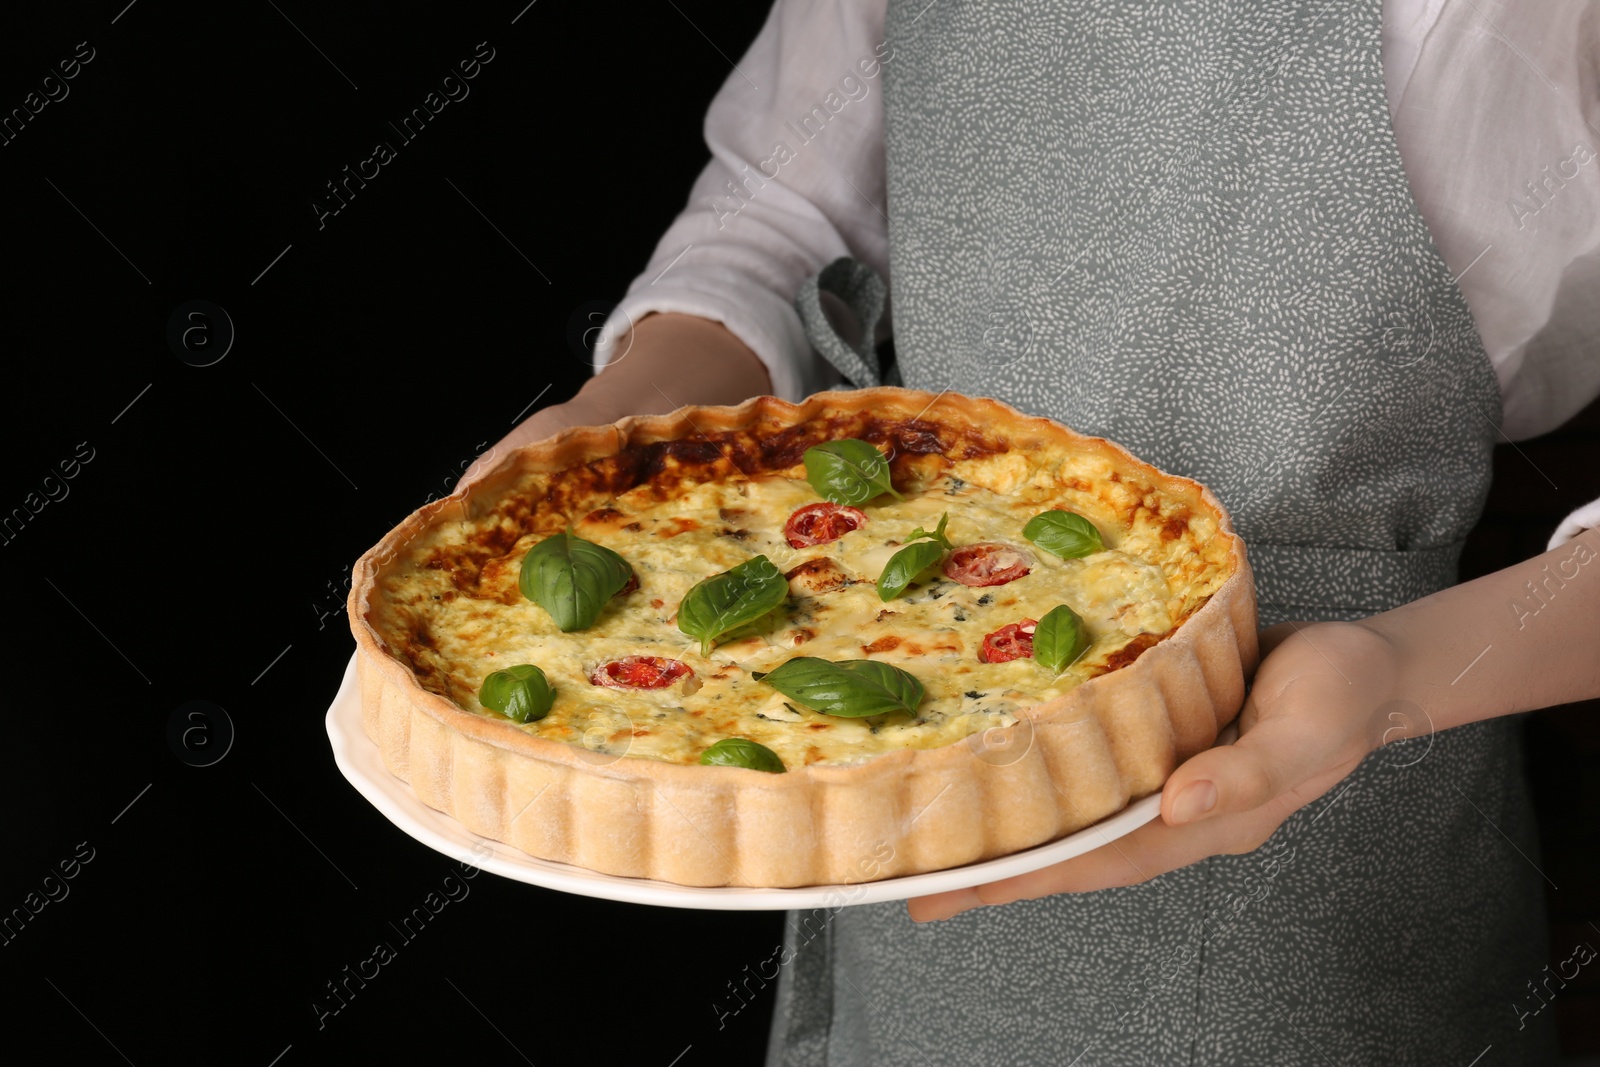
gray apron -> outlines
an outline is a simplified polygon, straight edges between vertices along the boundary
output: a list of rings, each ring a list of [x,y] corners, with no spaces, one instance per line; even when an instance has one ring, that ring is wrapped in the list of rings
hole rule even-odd
[[[988,396],[1123,444],[1143,460],[1210,485],[1234,517],[1256,570],[1262,621],[1363,618],[1452,585],[1460,549],[1483,504],[1502,401],[1469,312],[1412,199],[1390,125],[1380,65],[1380,0],[1316,4],[1276,0],[1024,3],[1019,0],[890,0],[885,87],[888,210],[897,366],[886,374],[867,340],[850,346],[829,327],[817,291],[833,291],[872,325],[883,306],[882,280],[853,260],[832,265],[797,300],[812,343],[857,387],[886,382]],[[1518,1018],[1545,961],[1541,874],[1515,723],[1500,719],[1375,752],[1344,782],[1294,815],[1254,854],[1213,858],[1134,887],[1026,901],[917,926],[901,902],[789,915],[769,1065],[1501,1064],[1555,1062],[1551,1020]]]

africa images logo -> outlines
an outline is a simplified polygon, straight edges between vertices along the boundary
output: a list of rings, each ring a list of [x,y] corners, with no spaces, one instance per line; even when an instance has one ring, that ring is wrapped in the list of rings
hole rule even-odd
[[[399,136],[401,146],[411,143],[433,118],[437,117],[451,102],[463,102],[472,91],[467,83],[479,75],[483,65],[489,64],[496,56],[495,50],[484,41],[477,44],[473,59],[461,59],[456,66],[460,74],[450,73],[440,79],[439,88],[428,92],[420,105],[412,108],[409,114],[401,118],[399,126],[392,121],[388,124]],[[358,162],[354,170],[347,164],[342,169],[343,178],[325,182],[331,201],[313,201],[311,206],[317,217],[319,231],[326,228],[326,219],[338,215],[368,182],[379,177],[382,168],[398,157],[398,151],[392,142],[385,140],[375,144],[369,157]]]

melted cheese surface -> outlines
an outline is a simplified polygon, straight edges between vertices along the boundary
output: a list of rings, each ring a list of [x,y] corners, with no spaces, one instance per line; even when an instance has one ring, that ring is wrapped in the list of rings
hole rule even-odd
[[[476,701],[486,675],[524,662],[539,665],[556,691],[549,716],[518,727],[530,733],[616,755],[690,764],[722,737],[747,737],[773,750],[787,766],[854,763],[895,749],[940,747],[992,727],[1011,725],[1023,709],[1052,698],[1106,670],[1108,658],[1139,634],[1166,634],[1194,603],[1195,586],[1178,596],[1168,578],[1188,580],[1182,560],[1198,560],[1194,540],[1216,532],[1215,523],[1197,514],[1182,540],[1170,545],[1153,529],[1126,525],[1103,499],[1090,493],[1065,494],[1053,478],[1030,480],[1029,464],[1015,454],[990,459],[983,480],[1001,493],[944,472],[901,501],[885,495],[862,507],[870,521],[828,545],[791,549],[782,531],[793,510],[820,500],[806,480],[778,475],[680,485],[665,501],[647,484],[615,497],[573,524],[575,534],[619,552],[635,569],[639,588],[613,598],[592,628],[565,634],[517,588],[521,558],[544,534],[522,536],[510,551],[487,561],[472,588],[459,588],[448,570],[421,561],[458,551],[472,532],[470,524],[442,523],[422,533],[406,564],[385,577],[389,645],[401,629],[411,638],[405,652],[423,685],[469,711],[501,719]],[[837,661],[872,657],[908,670],[926,687],[926,698],[916,711],[853,719],[828,716],[788,704],[782,694],[750,677],[801,654]],[[785,573],[810,563],[792,577],[789,601],[747,629],[720,641],[708,657],[676,625],[676,607],[693,584],[762,553]],[[951,543],[1000,542],[1025,554],[1031,572],[1007,584],[979,589],[952,582],[935,566],[889,603],[880,600],[874,582],[903,539],[918,526],[931,530],[945,511]],[[977,658],[984,635],[1010,623],[1039,618],[1060,603],[1081,615],[1094,645],[1059,677],[1029,658],[987,665]],[[1055,505],[1080,512],[1100,529],[1107,551],[1065,561],[1028,543],[1021,531],[1030,517]],[[597,666],[632,654],[681,659],[694,674],[663,689],[614,689],[588,681]]]

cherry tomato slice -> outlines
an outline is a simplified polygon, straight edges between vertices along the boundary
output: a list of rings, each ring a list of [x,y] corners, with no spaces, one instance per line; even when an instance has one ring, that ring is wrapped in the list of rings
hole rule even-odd
[[[957,548],[947,556],[943,569],[945,576],[966,586],[981,587],[1001,585],[1027,575],[1031,569],[1028,557],[1016,548],[999,543],[976,543]]]
[[[1033,653],[1033,637],[1037,624],[1037,620],[1025,619],[1020,622],[1009,624],[985,636],[979,654],[980,661],[986,663],[1000,663],[1022,658],[1030,658]]]
[[[791,516],[786,524],[784,532],[790,546],[796,549],[829,543],[869,521],[865,513],[854,507],[838,505],[830,502],[821,502],[800,507]]]
[[[606,663],[596,668],[589,678],[592,684],[616,688],[651,689],[667,687],[682,677],[694,674],[691,667],[678,660],[660,657],[635,655]]]

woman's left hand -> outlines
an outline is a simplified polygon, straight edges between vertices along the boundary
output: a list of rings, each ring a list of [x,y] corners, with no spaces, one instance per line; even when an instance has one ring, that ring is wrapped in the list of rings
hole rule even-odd
[[[1240,738],[1233,744],[1203,751],[1177,768],[1163,787],[1159,818],[1120,839],[1062,863],[990,884],[909,900],[910,916],[917,921],[944,919],[971,908],[1057,894],[1132,885],[1217,854],[1241,854],[1255,850],[1295,811],[1332,789],[1383,741],[1390,725],[1383,711],[1398,691],[1399,657],[1389,638],[1359,623],[1285,624],[1261,632],[1262,660],[1239,718]],[[1410,722],[1389,732],[1417,727]]]

